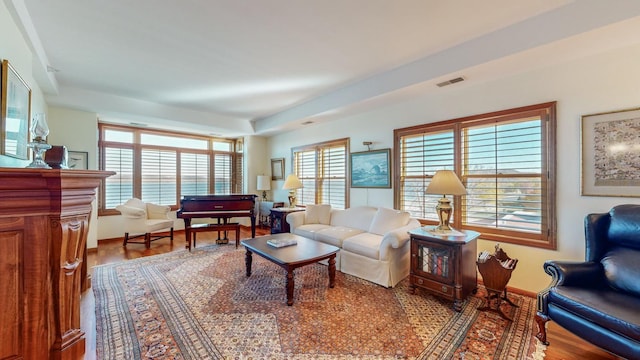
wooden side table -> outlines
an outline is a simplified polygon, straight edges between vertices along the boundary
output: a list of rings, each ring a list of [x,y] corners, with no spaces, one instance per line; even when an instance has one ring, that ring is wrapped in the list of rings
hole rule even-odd
[[[469,294],[477,290],[476,256],[478,232],[466,230],[459,230],[460,236],[436,235],[428,230],[432,229],[422,227],[410,231],[411,251],[410,282],[412,293],[416,293],[416,288],[420,287],[433,294],[453,301],[453,308],[457,311],[462,311],[462,304]]]
[[[259,202],[259,222],[258,222],[261,227],[270,227],[270,211],[274,208],[284,207],[284,202],[264,201]]]
[[[286,216],[290,213],[299,211],[303,211],[306,209],[302,207],[293,207],[295,208],[287,207],[283,207],[279,208],[271,208],[270,218],[271,234],[286,233],[290,232],[290,227],[286,220]]]

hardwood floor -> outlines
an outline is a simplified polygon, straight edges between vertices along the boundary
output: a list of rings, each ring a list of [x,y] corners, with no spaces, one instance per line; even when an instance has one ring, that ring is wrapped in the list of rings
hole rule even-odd
[[[97,251],[90,251],[87,257],[89,272],[93,266],[159,254],[174,251],[183,250],[185,246],[184,232],[178,231],[174,235],[173,243],[167,238],[153,242],[150,249],[146,249],[143,244],[129,244],[125,247],[122,246],[122,239],[103,240],[99,242]],[[557,360],[582,359],[587,360],[620,359],[582,340],[551,321],[548,324],[548,339],[550,343],[546,351],[545,360]],[[86,350],[85,359],[90,360],[96,359],[96,344],[95,307],[93,293],[90,289],[82,295],[81,313],[82,327],[86,335]],[[198,234],[197,242],[198,246],[215,243],[218,234],[212,232]],[[251,236],[249,228],[241,227],[241,240]],[[269,228],[256,228],[256,236],[269,234]],[[233,246],[233,239],[228,246]]]

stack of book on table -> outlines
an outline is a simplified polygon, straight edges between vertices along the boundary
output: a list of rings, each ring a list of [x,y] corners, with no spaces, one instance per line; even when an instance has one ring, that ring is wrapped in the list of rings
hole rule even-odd
[[[279,248],[280,247],[295,245],[297,244],[297,240],[294,238],[282,238],[280,239],[271,239],[267,240],[267,244],[271,246]]]

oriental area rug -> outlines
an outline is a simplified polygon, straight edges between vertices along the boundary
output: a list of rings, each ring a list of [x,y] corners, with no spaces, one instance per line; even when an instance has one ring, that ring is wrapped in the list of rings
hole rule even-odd
[[[315,264],[295,269],[294,306],[286,306],[286,271],[254,254],[251,277],[246,277],[244,249],[228,245],[211,245],[187,251],[181,251],[94,267],[92,280],[96,309],[96,343],[98,359],[538,359],[544,357],[544,348],[534,336],[535,299],[509,294],[509,299],[519,307],[513,307],[503,302],[502,309],[514,322],[506,321],[496,313],[476,310],[484,305],[481,288],[476,296],[465,301],[461,312],[452,311],[451,303],[418,290],[415,295],[410,292],[408,277],[391,290],[337,271],[335,288],[329,288],[327,266]]]

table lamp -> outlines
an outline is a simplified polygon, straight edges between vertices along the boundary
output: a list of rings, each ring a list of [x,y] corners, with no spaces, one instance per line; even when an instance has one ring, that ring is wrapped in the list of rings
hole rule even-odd
[[[303,185],[295,174],[289,174],[287,177],[283,186],[283,189],[289,190],[289,196],[288,196],[290,207],[292,208],[296,206],[296,189],[303,188]]]
[[[439,224],[435,229],[439,231],[451,231],[452,229],[449,225],[449,223],[453,208],[450,203],[450,199],[446,198],[446,194],[453,195],[463,195],[467,193],[465,188],[453,170],[440,170],[435,173],[425,192],[427,194],[442,194],[442,198],[440,198],[436,207],[436,211],[439,219]]]
[[[257,189],[258,191],[262,191],[262,197],[263,201],[267,201],[267,195],[266,190],[270,190],[271,181],[270,176],[260,175],[257,178]]]

